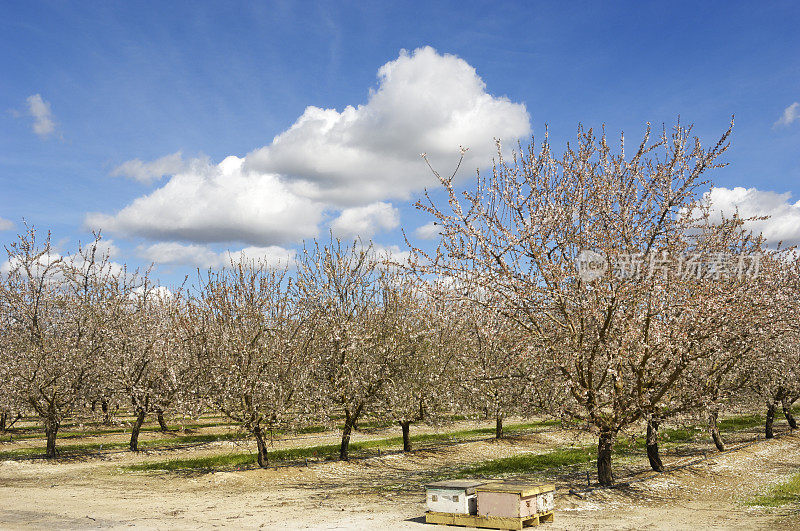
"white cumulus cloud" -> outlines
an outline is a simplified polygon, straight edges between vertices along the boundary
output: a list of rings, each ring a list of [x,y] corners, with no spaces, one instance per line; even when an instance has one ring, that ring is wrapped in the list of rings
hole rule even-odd
[[[198,267],[215,267],[219,265],[221,261],[220,256],[206,245],[194,244],[185,245],[175,242],[161,242],[145,247],[141,247],[138,252],[139,256],[149,261],[157,264],[172,265],[190,265]]]
[[[130,299],[136,299],[143,296],[146,300],[155,301],[166,301],[174,298],[174,293],[168,287],[157,285],[152,286],[140,286],[133,289],[130,294]]]
[[[202,268],[214,268],[226,266],[241,261],[254,261],[259,260],[272,267],[280,268],[290,266],[294,259],[295,251],[276,246],[258,247],[252,246],[236,251],[230,251],[216,252],[206,245],[192,244],[182,244],[175,242],[163,242],[144,247],[139,247],[138,254],[143,258],[154,263],[164,265],[185,265]]]
[[[114,215],[91,213],[86,216],[86,225],[90,228],[159,240],[185,241],[206,243],[215,242],[240,241],[255,245],[271,245],[316,236],[324,205],[292,193],[277,175],[250,171],[242,168],[243,159],[230,156],[217,165],[206,163],[196,164],[188,171],[175,175],[162,187],[138,199]]]
[[[341,238],[350,238],[358,236],[365,239],[371,238],[376,232],[394,229],[399,226],[399,210],[386,202],[377,202],[365,206],[346,208],[341,213],[331,224],[331,229],[334,235]]]
[[[800,119],[800,102],[795,102],[785,108],[781,116],[773,125],[774,127],[787,126]]]
[[[118,176],[127,177],[145,184],[149,184],[161,178],[166,175],[173,175],[181,172],[187,167],[187,163],[183,160],[181,151],[165,156],[149,162],[144,162],[139,159],[135,159],[127,161],[116,167],[110,173],[111,176]]]
[[[318,235],[321,222],[333,218],[332,231],[364,235],[397,227],[397,212],[387,200],[394,198],[407,199],[410,194],[436,182],[419,154],[425,152],[434,165],[446,171],[457,163],[460,145],[467,148],[463,175],[490,164],[495,151],[495,137],[512,142],[530,133],[530,118],[524,105],[490,94],[473,67],[460,58],[426,47],[410,52],[402,51],[399,57],[378,69],[378,86],[370,91],[366,103],[337,110],[309,106],[289,129],[277,135],[271,143],[241,158],[230,156],[218,165],[194,163],[181,169],[159,188],[137,199],[115,214],[88,213],[85,225],[128,236],[136,236],[164,242],[203,243],[236,241],[255,246],[283,245]],[[163,172],[180,158],[173,155],[149,163],[133,160],[114,171],[145,181]]]
[[[92,247],[95,247],[95,258],[99,260],[103,258],[113,259],[120,256],[120,249],[115,245],[112,239],[103,238],[96,242],[91,241],[84,245],[84,247],[87,252],[91,251]]]
[[[378,71],[379,87],[372,91],[367,103],[339,111],[309,106],[289,130],[275,137],[272,143],[249,154],[246,165],[262,171],[279,173],[302,183],[311,194],[337,204],[361,203],[394,197],[405,198],[411,192],[433,183],[432,175],[420,160],[420,154],[424,152],[435,162],[445,166],[454,164],[460,144],[469,148],[464,168],[486,167],[496,150],[494,139],[515,140],[530,133],[529,115],[524,105],[487,93],[485,83],[467,62],[453,55],[441,55],[429,46],[410,52],[402,51],[399,58],[384,65]]]
[[[422,239],[432,239],[437,238],[440,233],[440,228],[432,221],[415,229],[415,235]]]
[[[86,269],[90,266],[100,273],[118,275],[124,271],[124,266],[110,259],[119,254],[115,245],[109,240],[98,241],[93,263],[91,260],[91,249],[94,244],[93,241],[83,247],[83,254],[77,250],[70,254],[63,254],[55,250],[51,250],[41,256],[31,268],[31,274],[36,277],[44,274],[46,268],[59,261],[63,262],[56,269],[48,272],[51,280],[60,281],[64,279],[63,271],[60,266],[70,266],[80,269]],[[8,274],[13,271],[21,271],[22,261],[15,257],[4,260],[0,266],[0,276]]]
[[[374,257],[379,260],[399,264],[409,264],[413,255],[410,251],[403,249],[396,245],[384,245],[372,243],[371,248]]]
[[[45,101],[40,94],[35,94],[27,97],[28,114],[33,117],[32,130],[41,138],[46,138],[55,132],[55,126],[56,126],[49,102]]]
[[[0,217],[0,231],[4,231],[13,229],[15,225],[13,222],[7,219]]]
[[[800,244],[800,201],[791,202],[792,193],[779,193],[749,188],[737,187],[730,189],[723,187],[717,187],[706,193],[704,199],[711,202],[712,210],[712,220],[720,220],[723,215],[730,217],[738,211],[739,215],[744,218],[770,216],[765,220],[758,220],[746,222],[746,228],[757,234],[762,234],[770,245],[775,245],[782,241],[784,246]]]
[[[237,251],[226,251],[221,254],[225,265],[242,261],[260,261],[269,266],[277,268],[291,267],[294,263],[296,251],[283,248],[279,246],[272,246],[262,247],[250,246]]]

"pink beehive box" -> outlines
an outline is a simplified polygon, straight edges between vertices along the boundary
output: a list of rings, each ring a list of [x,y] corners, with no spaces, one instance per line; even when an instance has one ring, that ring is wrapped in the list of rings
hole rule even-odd
[[[514,482],[491,482],[476,488],[477,500],[477,515],[513,518],[525,518],[539,514],[545,514],[553,511],[555,485],[533,485]]]

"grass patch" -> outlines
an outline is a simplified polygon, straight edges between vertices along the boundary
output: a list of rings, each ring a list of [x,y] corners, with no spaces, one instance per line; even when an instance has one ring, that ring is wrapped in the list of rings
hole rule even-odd
[[[766,419],[762,414],[752,414],[750,415],[743,415],[725,418],[720,420],[718,424],[720,431],[734,431],[758,427],[764,424]]]
[[[56,448],[58,457],[72,457],[90,454],[99,450],[102,445],[96,444],[84,444],[62,445],[57,444]],[[45,453],[44,448],[38,447],[32,447],[28,448],[21,448],[10,450],[0,452],[0,459],[14,459],[44,457]],[[103,449],[118,449],[127,447],[127,443],[108,443],[104,445]]]
[[[539,454],[529,454],[480,462],[457,471],[460,476],[532,473],[550,468],[592,462],[596,457],[596,446],[588,445],[584,447],[570,447]],[[242,452],[207,457],[175,459],[132,465],[123,468],[130,471],[163,470],[167,471],[231,469],[255,466],[255,454]],[[339,444],[331,444],[269,451],[270,462],[300,461],[304,459],[327,460],[338,458]],[[180,435],[139,442],[142,449],[159,449],[177,445],[249,439],[239,431],[224,434]],[[494,426],[441,433],[411,435],[414,448],[492,435],[495,431]],[[355,458],[376,455],[380,449],[399,450],[402,446],[402,437],[397,436],[350,444],[350,454]],[[59,455],[66,457],[106,450],[127,449],[128,441],[110,443],[66,444],[58,446]],[[696,425],[676,428],[661,428],[660,443],[678,444],[695,440],[706,432]],[[754,414],[726,418],[720,421],[720,429],[724,432],[750,428],[761,425],[764,420],[763,415]],[[615,456],[625,456],[640,452],[645,446],[644,436],[632,438],[621,437],[616,440],[614,452]],[[538,421],[506,425],[503,430],[506,435],[513,435],[545,427],[563,425],[558,418]],[[0,452],[0,459],[33,457],[43,453],[43,448],[23,448]],[[294,433],[321,433],[327,431],[326,426],[313,425],[299,429]],[[119,433],[122,429],[90,430],[98,434]],[[87,432],[66,432],[63,437],[87,435]],[[214,426],[222,423],[197,423],[197,427]],[[158,431],[156,425],[142,431]],[[276,430],[273,435],[282,435],[282,431]],[[378,422],[366,424],[378,427]]]
[[[197,458],[173,459],[162,461],[132,465],[123,467],[124,470],[133,471],[151,471],[155,470],[174,471],[195,471],[249,467],[256,464],[256,454],[247,452],[245,453],[235,453]],[[304,459],[332,459],[338,456],[340,445],[321,445],[268,451],[268,458],[270,462],[279,462],[298,461]],[[364,443],[351,443],[350,448],[351,455],[356,456],[365,450]]]
[[[800,472],[787,481],[783,483],[773,486],[768,492],[748,501],[746,505],[769,507],[779,507],[787,505],[800,503]]]
[[[256,462],[255,454],[247,452],[199,458],[173,459],[148,463],[144,463],[122,467],[128,471],[196,471],[240,468],[254,466]],[[339,444],[330,444],[268,451],[268,459],[274,463],[300,461],[304,459],[327,460],[337,459],[339,454]],[[411,436],[412,445],[427,445],[452,441],[495,432],[493,427],[479,429],[465,430],[436,434],[420,434]],[[349,453],[354,458],[371,456],[378,454],[373,450],[382,449],[402,449],[402,437],[398,436],[368,441],[354,442],[350,444]],[[518,432],[551,425],[559,421],[547,421],[509,425],[505,432]]]
[[[41,448],[20,448],[18,449],[2,451],[0,453],[0,460],[12,459],[16,459],[28,457],[33,456],[42,452]]]
[[[593,462],[597,457],[597,447],[593,445],[564,448],[540,454],[527,454],[485,461],[460,469],[454,477],[486,476],[497,476],[507,474],[527,474],[539,472],[552,468]],[[633,455],[638,455],[645,446],[645,437],[638,437],[634,439],[619,437],[615,443],[613,453],[614,457],[627,457]],[[690,427],[679,429],[662,429],[661,433],[663,442],[674,443],[685,442],[691,440],[702,431],[698,428]],[[452,473],[447,477],[453,477]]]
[[[596,458],[596,450],[592,447],[586,446],[560,449],[540,454],[527,454],[485,461],[460,469],[455,476],[448,473],[448,477],[496,476],[507,474],[519,474],[540,472],[547,469],[590,462]]]
[[[661,428],[659,431],[659,445],[669,446],[693,441],[704,432],[698,427],[693,427],[689,426],[680,428]],[[619,436],[615,442],[615,450],[624,453],[630,452],[634,450],[642,450],[646,448],[646,440],[644,436],[629,437],[625,436]]]
[[[123,470],[132,471],[152,471],[156,470],[171,471],[202,470],[207,470],[223,468],[226,469],[246,467],[250,466],[256,462],[254,454],[237,453],[239,454],[228,454],[197,458],[174,459],[163,461],[133,465],[123,467]]]
[[[167,448],[177,445],[223,441],[242,440],[243,434],[235,433],[208,435],[189,435],[139,441],[139,447],[141,450]],[[71,457],[89,454],[106,450],[121,450],[129,447],[129,441],[116,441],[118,442],[71,444],[57,444],[56,448],[59,457]],[[31,447],[0,451],[0,459],[10,459],[42,456],[44,452],[42,447]]]
[[[308,434],[323,433],[329,430],[327,427],[322,425],[310,425],[312,426],[307,426],[299,428],[295,433],[302,434]]]
[[[454,431],[443,433],[423,434],[411,435],[412,446],[421,443],[430,445],[431,444],[454,442],[462,439],[495,434],[495,427],[489,427]],[[542,427],[557,425],[559,421],[555,420],[547,420],[527,423],[514,424],[504,427],[504,434],[507,435],[523,432]],[[402,436],[397,436],[371,441],[367,441],[359,444],[366,448],[402,447]]]
[[[58,436],[58,440],[76,438],[130,433],[130,426],[111,426],[103,427],[98,423],[83,424],[89,429],[60,429]],[[9,442],[16,440],[42,438],[44,434],[44,429],[40,427],[28,427],[26,428],[11,428],[6,435],[0,436],[0,442]],[[192,431],[202,428],[225,427],[231,427],[235,429],[235,425],[228,422],[210,422],[208,423],[196,423],[170,426],[168,433]],[[158,425],[144,425],[140,431],[152,433],[162,431]],[[61,426],[75,428],[78,424],[70,424]]]

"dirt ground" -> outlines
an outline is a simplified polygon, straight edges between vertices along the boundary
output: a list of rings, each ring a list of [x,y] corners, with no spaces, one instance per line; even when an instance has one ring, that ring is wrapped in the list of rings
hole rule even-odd
[[[334,462],[305,467],[192,474],[122,471],[122,465],[198,454],[198,449],[135,455],[119,451],[89,459],[55,463],[25,460],[0,462],[0,529],[69,529],[82,528],[203,529],[219,527],[245,529],[432,529],[424,521],[424,495],[421,485],[431,477],[463,463],[544,450],[575,441],[575,434],[552,431],[495,442],[483,441],[401,455],[397,454],[346,463]],[[647,473],[641,462],[619,462],[618,475],[643,479],[627,487],[586,493],[582,499],[568,493],[569,487],[578,487],[586,466],[579,470],[559,470],[548,476],[529,478],[533,481],[555,481],[558,489],[555,520],[541,529],[800,529],[800,514],[789,509],[766,509],[744,505],[748,498],[800,471],[800,437],[788,435],[721,455],[709,454],[710,458],[692,466],[660,475]],[[669,455],[665,460],[668,467],[698,459],[699,450],[692,455]],[[215,443],[203,452],[218,452],[226,443]]]

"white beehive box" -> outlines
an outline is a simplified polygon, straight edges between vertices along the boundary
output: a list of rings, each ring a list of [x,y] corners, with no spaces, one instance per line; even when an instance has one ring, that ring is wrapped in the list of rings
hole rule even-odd
[[[428,511],[444,513],[466,514],[477,515],[477,506],[476,487],[485,484],[484,480],[462,479],[460,480],[450,480],[437,482],[425,485],[426,489],[426,500]]]

